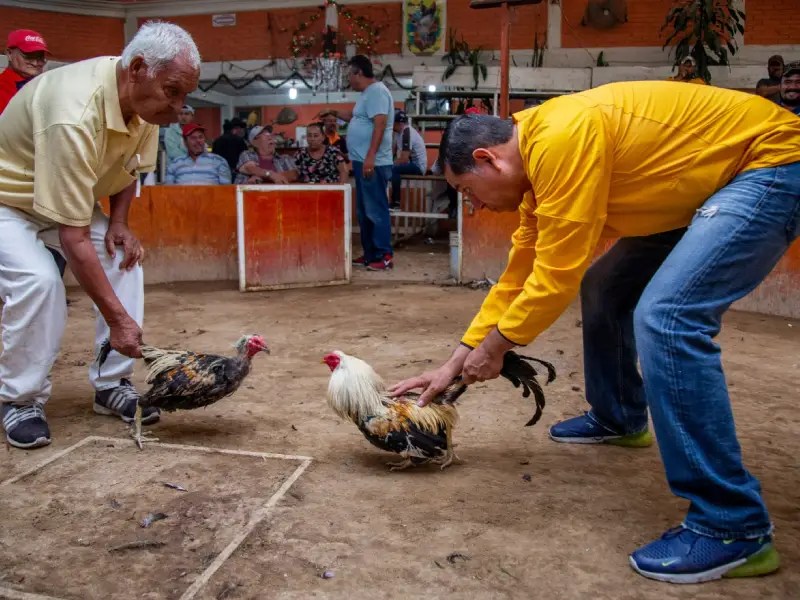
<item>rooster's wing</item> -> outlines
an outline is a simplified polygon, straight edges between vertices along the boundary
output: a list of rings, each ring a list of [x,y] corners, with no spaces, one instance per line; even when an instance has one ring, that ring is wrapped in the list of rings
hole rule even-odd
[[[180,409],[187,410],[209,405],[236,391],[249,370],[249,364],[231,358],[212,354],[201,354],[190,352],[173,353],[165,368],[153,371],[156,360],[146,361],[151,368],[147,382],[153,384],[151,388],[141,399],[142,406],[154,406],[169,411]]]
[[[425,462],[443,457],[448,446],[446,424],[440,423],[434,428],[422,426],[409,417],[409,412],[403,401],[387,404],[388,411],[385,415],[367,416],[357,425],[370,443],[383,450],[399,454],[405,457],[411,458],[415,462]]]

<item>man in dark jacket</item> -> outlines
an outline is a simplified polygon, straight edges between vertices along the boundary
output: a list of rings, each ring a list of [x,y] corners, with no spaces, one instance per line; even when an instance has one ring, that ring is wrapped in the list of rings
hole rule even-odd
[[[237,117],[223,123],[223,134],[214,141],[212,147],[212,152],[224,158],[227,162],[231,171],[232,177],[236,176],[236,166],[238,162],[240,154],[247,149],[247,144],[244,139],[244,135],[246,128],[246,124]]]

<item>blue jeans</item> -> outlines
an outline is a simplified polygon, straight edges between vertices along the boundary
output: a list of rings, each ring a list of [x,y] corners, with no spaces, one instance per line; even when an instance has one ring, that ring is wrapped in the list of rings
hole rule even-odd
[[[363,162],[352,161],[352,165],[356,186],[356,205],[362,245],[367,263],[380,260],[386,255],[392,255],[390,215],[386,192],[387,185],[392,176],[392,166],[376,166],[371,177],[367,178],[363,177]]]
[[[698,533],[720,538],[754,538],[772,531],[758,481],[743,466],[718,346],[713,340],[721,328],[721,317],[731,304],[753,290],[768,274],[800,233],[800,161],[789,165],[753,170],[739,175],[705,202],[687,229],[643,237],[622,239],[587,271],[581,288],[586,388],[592,416],[600,422],[625,434],[645,430],[649,408],[670,488],[678,496],[691,501],[684,526]],[[636,371],[637,352],[642,375]]]
[[[402,175],[421,175],[423,174],[419,166],[413,163],[405,163],[401,164],[396,164],[392,166],[392,205],[399,205],[401,198],[401,179]]]

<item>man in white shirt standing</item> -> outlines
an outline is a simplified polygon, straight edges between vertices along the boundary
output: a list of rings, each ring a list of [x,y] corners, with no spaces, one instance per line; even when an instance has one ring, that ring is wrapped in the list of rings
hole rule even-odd
[[[174,23],[145,23],[120,56],[89,59],[46,72],[25,85],[10,102],[0,121],[0,297],[4,304],[1,323],[3,348],[0,358],[0,415],[9,445],[24,449],[48,445],[52,439],[43,408],[51,393],[50,372],[60,349],[67,318],[64,283],[48,249],[62,253],[77,280],[96,306],[96,347],[109,338],[113,350],[101,373],[92,365],[89,376],[95,390],[94,411],[132,422],[139,396],[130,381],[135,358],[141,355],[143,308],[142,246],[128,227],[128,210],[134,198],[140,173],[154,170],[158,145],[158,125],[174,121],[188,93],[197,88],[201,58],[190,35]],[[105,196],[110,198],[110,216],[104,215],[97,201]],[[159,420],[158,410],[144,409],[145,423]]]

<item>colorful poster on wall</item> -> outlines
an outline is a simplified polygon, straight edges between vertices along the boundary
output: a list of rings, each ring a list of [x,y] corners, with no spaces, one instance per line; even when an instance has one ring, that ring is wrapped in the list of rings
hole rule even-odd
[[[443,54],[446,35],[446,0],[404,0],[403,12],[404,16],[404,50],[419,56],[429,56],[439,54]]]

